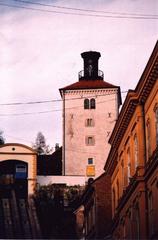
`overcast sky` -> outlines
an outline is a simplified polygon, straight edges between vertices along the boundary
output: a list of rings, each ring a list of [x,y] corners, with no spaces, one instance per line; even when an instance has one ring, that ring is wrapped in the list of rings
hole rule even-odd
[[[78,72],[83,69],[83,62],[80,54],[84,51],[94,50],[101,52],[101,57],[99,61],[99,69],[104,71],[104,80],[120,87],[123,92],[135,87],[140,78],[157,40],[158,32],[158,0],[62,0],[55,1],[51,0],[36,1],[32,0],[32,4],[24,3],[12,0],[0,0],[0,81],[1,85],[0,104],[0,127],[4,132],[4,136],[7,142],[17,142],[29,145],[35,140],[38,131],[42,131],[46,138],[48,143],[52,146],[56,143],[62,144],[62,106],[61,102],[57,102],[38,104],[16,105],[1,105],[11,103],[20,103],[61,99],[58,89],[65,86],[78,81]],[[80,11],[75,9],[94,10],[92,11]],[[44,6],[42,4],[51,6]]]

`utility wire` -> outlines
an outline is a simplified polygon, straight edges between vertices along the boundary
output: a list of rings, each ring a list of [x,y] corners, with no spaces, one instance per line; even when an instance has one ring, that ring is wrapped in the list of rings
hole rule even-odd
[[[21,0],[14,0],[12,1],[23,3],[35,5],[48,7],[55,8],[63,9],[72,10],[86,12],[102,13],[106,14],[123,15],[139,16],[154,17],[158,17],[158,15],[150,14],[133,13],[121,12],[105,11],[98,10],[86,9],[80,8],[66,7],[57,5],[47,4],[42,3],[38,2],[27,1]]]
[[[55,100],[51,100],[37,101],[23,102],[19,102],[5,103],[0,103],[0,106],[13,106],[16,105],[14,106],[19,105],[28,105],[39,104],[50,103],[55,102],[59,102],[63,100],[57,99]]]
[[[42,114],[55,112],[62,111],[62,109],[56,109],[52,110],[44,111],[33,112],[19,113],[14,113],[6,114],[8,113],[4,114],[0,114],[0,116],[16,116],[29,115]],[[116,99],[114,98],[109,99],[104,101],[97,102],[97,104],[99,104],[112,101]],[[83,105],[78,106],[64,108],[67,110],[68,109],[74,109],[83,107]]]
[[[67,148],[64,150],[71,152],[87,153],[89,153],[93,155],[103,155],[97,152],[90,152],[82,149],[76,148],[78,149],[72,148],[73,149]],[[30,144],[31,148],[32,147],[33,141],[30,141],[26,139],[17,137],[12,135],[5,134],[6,137],[10,137],[10,138],[19,140],[24,141]]]
[[[0,116],[18,116],[29,115],[42,114],[49,113],[53,112],[62,111],[62,109],[60,110],[54,110],[46,111],[32,112],[17,113],[4,114],[0,114]]]
[[[78,13],[68,12],[57,11],[44,9],[28,7],[19,5],[14,5],[10,4],[0,3],[1,6],[11,7],[15,8],[19,8],[24,9],[36,11],[43,12],[58,14],[71,15],[85,16],[92,17],[104,18],[121,19],[134,19],[147,20],[145,19],[152,20],[157,20],[158,18],[158,17],[154,17],[140,16],[119,16],[105,15],[89,14]]]
[[[22,102],[18,102],[4,103],[0,103],[0,106],[10,106],[23,105],[27,105],[42,104],[48,103],[59,102],[63,102],[63,99],[51,99],[53,100],[48,100],[36,101]],[[98,94],[87,96],[89,97],[87,98],[97,97],[111,95],[116,94],[116,92],[112,93],[109,93],[96,95]],[[87,97],[82,97],[82,96],[80,97],[65,99],[65,101],[76,100],[82,99],[86,99]],[[129,92],[127,91],[122,91],[121,93],[123,94]]]

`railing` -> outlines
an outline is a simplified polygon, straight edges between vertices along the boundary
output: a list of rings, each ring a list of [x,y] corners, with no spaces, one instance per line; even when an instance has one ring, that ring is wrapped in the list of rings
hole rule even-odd
[[[91,75],[89,74],[85,74],[85,71],[83,70],[78,73],[79,79],[79,80],[86,79],[94,79],[98,80],[96,79],[103,80],[104,79],[104,75],[103,71],[99,70],[98,69],[98,74],[96,74],[96,73]]]

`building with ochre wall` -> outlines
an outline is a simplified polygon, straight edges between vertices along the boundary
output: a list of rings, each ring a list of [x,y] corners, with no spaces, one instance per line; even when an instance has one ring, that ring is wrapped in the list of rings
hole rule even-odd
[[[4,192],[8,192],[14,190],[17,195],[20,195],[20,197],[26,197],[31,194],[33,194],[35,189],[37,177],[37,153],[31,148],[25,145],[16,143],[9,143],[0,146],[0,181],[1,191],[3,187]]]
[[[104,76],[102,71],[98,70],[98,61],[100,56],[100,52],[89,51],[81,54],[84,61],[84,70],[79,73],[79,81],[60,89],[61,96],[63,101],[63,149],[62,153],[63,175],[94,177],[98,177],[103,171],[106,156],[108,156],[110,145],[107,143],[118,116],[119,107],[121,103],[121,99],[120,88],[104,81]]]
[[[105,169],[106,173],[111,175],[112,191],[112,213],[113,217],[112,228],[112,235],[113,239],[158,239],[158,208],[157,204],[158,200],[158,42],[155,47],[144,71],[135,89],[129,91],[121,110],[120,114],[109,141],[111,145],[111,149],[105,165]]]

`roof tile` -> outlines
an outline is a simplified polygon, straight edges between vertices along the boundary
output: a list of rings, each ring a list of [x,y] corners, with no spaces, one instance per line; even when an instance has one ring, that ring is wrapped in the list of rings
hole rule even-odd
[[[118,88],[118,86],[116,86],[107,82],[106,82],[102,80],[83,80],[72,84],[60,89],[61,90],[70,90],[85,89],[92,89],[107,88]]]

